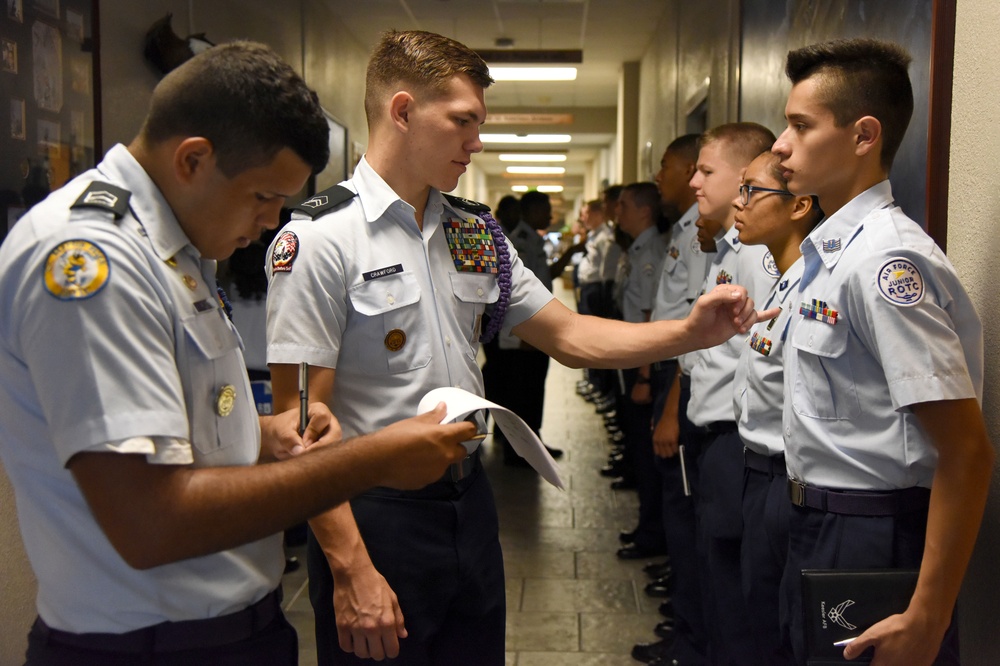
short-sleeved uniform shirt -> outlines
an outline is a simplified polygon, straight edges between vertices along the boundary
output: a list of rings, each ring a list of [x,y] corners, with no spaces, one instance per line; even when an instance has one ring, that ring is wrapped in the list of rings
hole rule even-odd
[[[150,463],[204,467],[253,465],[259,456],[260,434],[237,333],[222,310],[216,290],[214,261],[202,259],[185,235],[160,191],[124,146],[117,145],[96,168],[77,177],[29,211],[13,228],[0,250],[0,402],[0,453],[15,490],[24,545],[38,580],[37,612],[48,625],[66,631],[119,633],[168,621],[205,618],[239,611],[277,587],[284,567],[280,535],[221,552],[140,571],[125,564],[96,522],[66,464],[77,452],[144,453]],[[72,208],[77,201],[95,205]],[[119,214],[107,209],[119,203]]]
[[[781,312],[773,319],[756,323],[749,332],[749,337],[745,338],[734,381],[733,405],[740,436],[746,447],[761,455],[774,456],[784,452],[782,417],[784,394],[783,348],[793,307],[797,307],[796,296],[804,264],[800,257],[776,282],[762,305],[763,310],[780,306]]]
[[[658,280],[666,253],[666,246],[663,238],[655,226],[646,229],[637,236],[627,251],[629,267],[622,298],[623,321],[635,323],[647,321],[646,313],[652,310],[655,299]]]
[[[673,226],[662,269],[651,315],[651,321],[684,319],[689,313],[694,301],[699,295],[703,286],[709,263],[707,254],[702,252],[697,237],[697,205],[693,204]]]
[[[526,268],[531,271],[548,290],[552,292],[552,280],[544,242],[540,235],[524,221],[520,221],[518,225],[511,231],[508,238]],[[521,349],[521,340],[512,334],[503,332],[498,335],[498,344],[501,349]]]
[[[737,335],[722,344],[684,356],[685,360],[691,362],[691,395],[687,412],[689,420],[698,427],[714,422],[735,420],[732,401],[733,381],[745,338]],[[753,300],[759,303],[766,296],[779,275],[776,264],[765,246],[745,246],[739,241],[737,228],[733,225],[717,243],[717,252],[710,266],[704,285],[705,293],[720,284],[736,284],[744,286]]]
[[[785,347],[785,401],[784,418],[787,465],[790,477],[818,487],[875,490],[899,489],[915,486],[930,487],[936,463],[936,452],[909,407],[922,402],[976,398],[981,400],[983,381],[983,343],[981,322],[950,261],[925,232],[895,205],[887,179],[864,192],[819,225],[802,244],[804,269]]]
[[[608,224],[604,223],[589,233],[586,243],[586,251],[580,262],[578,272],[578,280],[581,285],[600,282],[610,282],[614,280],[618,259],[621,253],[621,248],[615,243],[613,230]]]
[[[488,234],[482,222],[471,213],[451,205],[438,191],[431,189],[420,230],[416,223],[413,207],[401,200],[363,158],[351,180],[342,184],[359,195],[315,219],[293,219],[273,243],[268,262],[268,363],[307,363],[337,369],[331,407],[340,421],[345,437],[370,432],[415,415],[419,401],[431,389],[450,385],[483,396],[482,374],[476,361],[484,314],[490,314],[500,293],[496,275],[488,270],[458,270],[455,253],[449,248],[449,229],[465,228],[469,233]],[[504,324],[505,332],[534,315],[554,297],[526,267],[508,241],[512,264],[512,290]],[[294,245],[296,250],[278,251]]]

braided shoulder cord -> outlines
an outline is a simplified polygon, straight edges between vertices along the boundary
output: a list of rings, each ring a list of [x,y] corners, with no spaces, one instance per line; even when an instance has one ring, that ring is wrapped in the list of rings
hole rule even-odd
[[[486,327],[481,336],[480,341],[484,343],[491,341],[501,330],[511,295],[512,283],[512,264],[504,234],[499,224],[489,212],[484,212],[479,215],[485,223],[492,237],[498,260],[498,273],[497,280],[500,292],[492,314]]]

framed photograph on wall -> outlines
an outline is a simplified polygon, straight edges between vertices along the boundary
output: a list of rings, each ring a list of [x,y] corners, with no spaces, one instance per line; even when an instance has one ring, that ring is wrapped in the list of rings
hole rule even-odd
[[[99,0],[6,0],[6,15],[0,19],[0,96],[7,101],[9,130],[0,134],[0,208],[0,216],[10,224],[26,210],[73,177],[92,167],[101,153],[99,103],[99,53],[94,31]]]

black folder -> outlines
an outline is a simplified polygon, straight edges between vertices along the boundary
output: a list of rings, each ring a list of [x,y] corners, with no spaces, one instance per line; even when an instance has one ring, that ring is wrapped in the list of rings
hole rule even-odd
[[[835,642],[859,636],[872,625],[892,615],[901,613],[906,610],[916,586],[918,570],[885,569],[881,570],[802,570],[803,605],[807,666],[830,666],[836,664],[869,663],[873,656],[873,650],[867,650],[859,659],[849,662],[842,657],[844,647],[834,646]]]

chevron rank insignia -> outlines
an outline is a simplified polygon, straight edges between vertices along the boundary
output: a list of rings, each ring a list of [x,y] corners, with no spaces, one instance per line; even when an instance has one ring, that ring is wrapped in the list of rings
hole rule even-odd
[[[83,208],[97,208],[111,212],[117,220],[122,218],[128,211],[131,192],[111,184],[98,181],[94,181],[89,186],[74,203],[71,207],[72,209]]]
[[[325,212],[335,208],[358,195],[346,187],[336,185],[316,194],[310,198],[292,208],[303,213],[313,219],[319,217]]]

